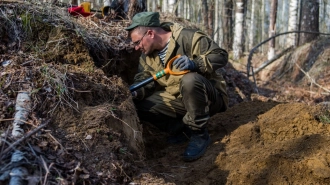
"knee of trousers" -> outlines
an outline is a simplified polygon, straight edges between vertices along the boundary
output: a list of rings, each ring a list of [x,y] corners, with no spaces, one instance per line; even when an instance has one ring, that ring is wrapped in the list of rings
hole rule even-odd
[[[202,77],[202,76],[197,73],[189,73],[187,74],[186,74],[182,77],[180,85],[180,89],[181,93],[184,92],[189,94],[193,92],[197,89],[201,88],[203,86]]]

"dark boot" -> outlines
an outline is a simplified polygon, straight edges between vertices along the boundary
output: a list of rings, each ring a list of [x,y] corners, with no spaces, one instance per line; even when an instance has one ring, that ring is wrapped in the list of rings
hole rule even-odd
[[[202,156],[205,152],[207,147],[208,147],[211,142],[211,139],[206,129],[204,129],[200,131],[192,131],[192,135],[191,136],[190,141],[183,155],[183,160],[186,161],[192,161],[196,160]]]

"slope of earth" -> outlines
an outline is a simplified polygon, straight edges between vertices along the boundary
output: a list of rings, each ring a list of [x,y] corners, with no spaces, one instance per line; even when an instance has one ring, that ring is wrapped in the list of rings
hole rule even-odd
[[[129,78],[130,72],[123,73],[130,70],[123,61],[140,54],[125,49],[129,44],[123,36],[113,30],[117,27],[122,28],[126,23],[122,21],[112,23],[100,22],[93,23],[90,19],[76,18],[70,17],[65,9],[56,8],[47,4],[42,5],[27,3],[12,3],[0,2],[1,13],[0,18],[0,124],[0,184],[21,184],[18,182],[33,184],[109,184],[113,183],[122,184],[129,182],[132,176],[137,172],[138,166],[144,156],[144,147],[142,137],[142,127],[138,120],[125,80]],[[90,24],[98,24],[99,31],[93,28],[87,29]],[[30,97],[23,99],[18,98],[22,93]],[[24,106],[18,107],[19,103]],[[123,52],[119,52],[123,48]]]
[[[330,75],[330,41],[328,37],[324,36],[320,36],[317,40],[307,43],[296,48],[292,51],[287,53],[277,60],[255,75],[256,82],[259,89],[260,95],[264,95],[274,100],[283,102],[287,101],[296,102],[302,102],[310,105],[326,101],[330,101],[330,84],[328,83]],[[258,55],[252,58],[252,65],[256,70],[265,60],[265,56],[259,57]]]

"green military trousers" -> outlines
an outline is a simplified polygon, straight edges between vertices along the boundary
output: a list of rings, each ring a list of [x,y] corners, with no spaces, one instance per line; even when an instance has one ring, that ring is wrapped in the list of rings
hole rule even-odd
[[[205,128],[211,116],[226,109],[221,95],[208,79],[197,73],[188,73],[183,76],[180,83],[180,93],[178,96],[174,96],[165,91],[157,91],[152,95],[141,101],[135,102],[138,114],[140,119],[149,122],[153,124],[162,130],[171,133],[177,133],[186,125],[193,130],[197,130]]]

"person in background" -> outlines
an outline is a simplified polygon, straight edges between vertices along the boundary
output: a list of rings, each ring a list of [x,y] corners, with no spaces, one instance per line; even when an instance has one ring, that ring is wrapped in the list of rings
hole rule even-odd
[[[110,2],[110,0],[105,0],[104,3],[104,5],[102,9],[102,14],[105,16],[109,16],[109,15],[113,16],[114,19],[119,20],[127,19],[128,18],[129,10],[130,6],[133,6],[135,12],[136,11],[146,11],[146,5],[144,0],[138,0],[136,1],[132,4],[133,1],[127,0],[114,0]]]
[[[220,48],[217,44],[204,33],[195,29],[187,29],[177,23],[170,23],[168,22],[160,23],[160,16],[158,12],[142,12],[137,14],[133,17],[131,25],[125,28],[136,50],[140,50],[142,53],[139,60],[138,72],[135,76],[133,85],[142,81],[159,71],[163,70],[171,58],[177,55],[182,55],[173,62],[173,67],[181,71],[188,70],[191,72],[180,76],[168,75],[132,92],[133,99],[140,119],[152,123],[162,130],[171,134],[167,141],[171,143],[178,143],[189,139],[188,147],[183,151],[183,161],[194,161],[202,156],[211,142],[207,129],[208,122],[211,116],[220,112],[226,111],[228,104],[228,98],[226,90],[226,84],[221,74],[216,74],[216,70],[225,66],[228,61],[228,54],[225,50]]]

